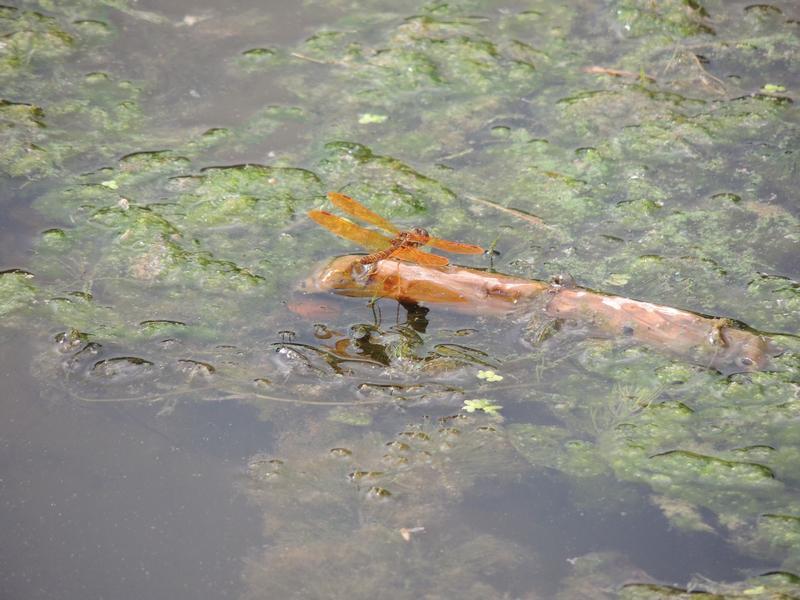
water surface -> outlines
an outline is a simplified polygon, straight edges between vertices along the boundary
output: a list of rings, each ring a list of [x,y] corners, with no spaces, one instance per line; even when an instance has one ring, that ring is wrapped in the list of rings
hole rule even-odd
[[[659,598],[674,588],[727,594],[798,593],[800,545],[796,427],[799,315],[797,164],[798,10],[794,3],[676,2],[380,2],[108,2],[20,0],[0,8],[0,131],[2,378],[3,597],[16,598],[258,598],[377,597]],[[359,249],[317,227],[304,213],[327,205],[328,190],[346,192],[402,226],[424,226],[440,236],[494,247],[494,255],[457,258],[465,265],[536,279],[569,272],[581,286],[735,320],[769,336],[785,350],[768,372],[728,374],[624,340],[588,339],[581,324],[557,324],[520,311],[505,317],[459,315],[434,306],[304,295],[298,287],[321,261]]]

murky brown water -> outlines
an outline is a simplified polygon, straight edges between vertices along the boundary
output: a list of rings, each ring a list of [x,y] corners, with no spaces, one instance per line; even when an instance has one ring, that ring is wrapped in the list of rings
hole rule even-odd
[[[247,456],[269,444],[270,426],[254,419],[252,410],[223,406],[186,407],[180,419],[158,418],[158,406],[86,406],[40,397],[38,384],[26,375],[33,350],[23,337],[5,335],[2,353],[3,417],[0,432],[2,443],[2,527],[5,533],[0,553],[2,591],[5,598],[156,598],[211,598],[236,597],[241,587],[242,560],[260,542],[260,516],[237,490]]]

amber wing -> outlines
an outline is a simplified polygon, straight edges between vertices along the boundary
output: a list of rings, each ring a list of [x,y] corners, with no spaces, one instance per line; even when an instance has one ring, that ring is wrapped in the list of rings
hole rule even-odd
[[[308,212],[308,216],[313,220],[335,234],[357,243],[366,248],[373,251],[382,250],[388,248],[391,244],[391,240],[385,236],[373,231],[369,230],[347,220],[322,210],[313,210]]]
[[[390,233],[398,233],[399,229],[390,222],[384,218],[370,210],[354,199],[342,194],[335,192],[329,192],[328,197],[333,204],[349,214],[364,221],[372,224]]]
[[[369,209],[351,197],[335,192],[329,192],[328,197],[334,205],[353,216],[383,229],[388,232],[397,233],[401,230],[387,220]],[[476,245],[431,237],[425,244],[451,253],[468,254],[481,254],[485,252],[483,248]]]
[[[481,247],[477,245],[470,244],[432,237],[427,241],[427,245],[442,250],[453,253],[466,254],[482,254],[486,251]]]

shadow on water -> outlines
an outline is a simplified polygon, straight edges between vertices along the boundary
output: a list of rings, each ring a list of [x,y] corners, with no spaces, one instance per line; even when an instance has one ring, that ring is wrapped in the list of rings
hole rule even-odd
[[[22,268],[30,260],[30,250],[41,230],[42,222],[40,215],[37,215],[30,205],[30,197],[17,188],[17,185],[9,185],[7,189],[0,187],[0,194],[7,194],[7,197],[13,198],[13,202],[8,203],[0,213],[0,267],[0,271],[17,268]]]
[[[661,511],[645,502],[631,507],[631,511],[598,511],[596,507],[575,497],[573,487],[554,473],[543,472],[529,477],[523,482],[499,488],[487,482],[479,484],[465,500],[462,510],[464,518],[481,523],[480,530],[498,535],[524,545],[534,544],[530,551],[539,551],[539,563],[536,571],[518,574],[517,585],[526,584],[546,597],[554,597],[579,564],[595,553],[612,557],[613,569],[600,570],[610,588],[629,582],[655,580],[684,588],[695,573],[716,581],[735,581],[745,574],[755,574],[768,571],[777,565],[764,561],[755,561],[743,555],[717,535],[705,533],[685,533],[671,527]],[[647,490],[628,490],[620,493],[645,494]]]

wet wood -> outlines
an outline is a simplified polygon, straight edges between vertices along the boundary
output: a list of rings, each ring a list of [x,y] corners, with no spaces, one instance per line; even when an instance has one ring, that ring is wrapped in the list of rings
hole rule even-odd
[[[455,266],[433,267],[393,260],[382,260],[372,265],[361,265],[359,255],[347,255],[335,259],[320,267],[305,283],[306,292],[331,292],[345,296],[387,298],[409,303],[442,305],[464,312],[502,316],[517,313],[527,313],[532,321],[551,319],[569,322],[585,329],[588,335],[596,337],[619,337],[646,344],[725,373],[754,371],[768,368],[772,357],[779,351],[765,336],[734,324],[731,320],[710,317],[672,307],[597,292],[576,286],[565,278],[547,282],[526,279]]]

